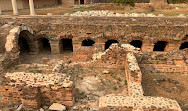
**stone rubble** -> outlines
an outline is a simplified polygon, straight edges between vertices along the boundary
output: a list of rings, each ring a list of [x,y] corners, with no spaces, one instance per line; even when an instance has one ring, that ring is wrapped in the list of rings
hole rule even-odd
[[[52,72],[56,72],[59,73],[61,71],[63,63],[62,59],[61,61],[56,64],[52,71]]]
[[[103,73],[104,74],[108,74],[111,73],[107,70],[104,70]]]
[[[136,13],[115,13],[112,11],[105,10],[101,10],[97,11],[94,10],[90,11],[85,11],[81,12],[83,11],[78,11],[72,14],[66,13],[65,12],[64,16],[79,16],[79,17],[83,16],[90,17],[94,16],[103,17],[165,17],[165,15],[163,14],[154,15],[154,14]],[[184,14],[180,14],[178,17],[186,17]]]
[[[64,111],[66,110],[66,107],[64,105],[56,103],[53,103],[49,108],[49,110]]]
[[[70,82],[70,76],[66,76],[66,74],[58,74],[58,73],[45,75],[40,73],[31,73],[19,72],[16,72],[12,73],[7,73],[5,76],[5,77],[15,81],[17,82],[11,82],[8,84],[13,85],[20,85],[25,84],[29,86],[39,87],[40,86],[56,85],[60,85],[62,87],[71,87],[70,83],[68,82]],[[68,86],[67,83],[69,83],[70,84]],[[72,85],[72,82],[71,83]]]
[[[16,110],[17,111],[21,111],[23,107],[22,103]]]

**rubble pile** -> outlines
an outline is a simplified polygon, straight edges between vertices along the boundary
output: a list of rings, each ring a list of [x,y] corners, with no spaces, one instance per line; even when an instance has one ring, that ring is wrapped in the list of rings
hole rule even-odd
[[[113,11],[103,10],[95,11],[97,10],[94,10],[90,11],[85,11],[81,12],[83,11],[78,11],[72,14],[67,13],[63,15],[66,16],[92,16],[107,17],[165,17],[165,15],[163,14],[154,15],[154,14],[136,13],[114,13]],[[178,15],[178,17],[187,17],[183,14],[179,14],[181,15]]]

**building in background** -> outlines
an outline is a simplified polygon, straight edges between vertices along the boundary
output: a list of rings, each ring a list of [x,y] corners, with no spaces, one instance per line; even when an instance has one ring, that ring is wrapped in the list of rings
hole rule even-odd
[[[56,5],[61,4],[61,0],[33,0],[35,8],[40,8],[45,7],[52,6]],[[12,10],[12,4],[11,0],[0,0],[0,6],[2,11],[5,11]],[[20,9],[25,9],[29,8],[29,0],[16,0],[17,4],[17,8]]]

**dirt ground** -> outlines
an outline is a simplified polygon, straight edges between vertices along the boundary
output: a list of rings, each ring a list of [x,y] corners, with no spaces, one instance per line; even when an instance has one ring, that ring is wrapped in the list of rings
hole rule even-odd
[[[148,5],[138,4],[135,5],[135,7],[125,6],[120,6],[109,4],[107,5],[100,5],[85,7],[87,6],[82,6],[75,8],[73,6],[61,5],[45,8],[43,8],[35,9],[37,15],[46,15],[47,13],[51,13],[55,15],[62,15],[66,13],[73,13],[77,11],[81,11],[98,10],[109,10],[114,12],[115,13],[142,13],[158,15],[159,14],[164,14],[166,16],[176,16],[180,14],[186,14],[184,15],[188,16],[188,4],[173,4],[166,6],[162,7],[160,6],[156,6],[152,7]],[[29,9],[22,9],[24,10],[19,10],[19,15],[29,15]],[[7,11],[2,13],[4,13],[4,15],[12,15],[12,11]]]
[[[103,68],[86,68],[80,67],[79,65],[71,69],[67,69],[68,72],[67,73],[72,75],[74,78],[75,84],[78,91],[76,95],[76,103],[73,109],[76,107],[78,108],[79,106],[79,111],[82,109],[89,109],[98,110],[98,103],[99,97],[104,96],[108,94],[118,94],[127,95],[127,86],[125,78],[125,73],[124,69],[106,69],[104,70],[108,70],[111,73],[107,74],[103,74],[104,69]]]
[[[169,98],[176,100],[180,105],[183,111],[188,111],[188,85],[187,87],[188,81],[188,75],[186,75],[175,73],[155,73],[153,74],[143,74],[143,79],[142,84],[144,91],[144,95],[147,96],[155,96],[160,97],[158,96]]]
[[[186,14],[184,15],[188,16],[188,4],[175,4],[162,7],[160,6],[152,6],[140,4],[136,4],[135,7],[125,6],[109,5],[100,5],[93,7],[91,7],[93,11],[94,10],[108,10],[112,11],[116,13],[139,13],[152,14],[156,15],[160,14],[164,14],[166,16],[176,16],[180,14]]]

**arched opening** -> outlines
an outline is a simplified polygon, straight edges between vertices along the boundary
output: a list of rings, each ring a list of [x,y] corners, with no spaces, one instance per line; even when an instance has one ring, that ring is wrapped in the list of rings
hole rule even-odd
[[[84,0],[80,0],[80,4],[84,4]]]
[[[21,37],[19,37],[18,42],[18,43],[20,50],[20,54],[27,53],[31,52],[30,51],[30,48],[28,42],[25,38]]]
[[[32,60],[32,58],[30,57],[33,52],[34,52],[34,46],[33,48],[34,43],[33,45],[34,39],[33,41],[33,36],[29,31],[25,30],[23,31],[21,31],[19,35],[18,41],[18,45],[20,53],[20,61],[22,64],[29,63],[27,62]]]
[[[92,46],[96,43],[92,40],[88,39],[87,40],[83,40],[82,42],[82,46]]]
[[[64,39],[60,40],[62,41],[62,48],[63,46],[62,51],[69,51],[73,52],[73,48],[72,39]]]
[[[141,48],[142,46],[142,41],[138,40],[134,40],[130,42],[130,44],[137,48]]]
[[[62,0],[59,0],[57,1],[58,5],[62,5]]]
[[[182,43],[179,49],[182,50],[186,48],[188,48],[188,42],[183,42],[185,43]]]
[[[165,46],[166,48],[167,42],[165,41],[157,41],[159,42],[155,43],[153,51],[165,51]]]
[[[105,42],[105,50],[109,48],[111,45],[111,44],[115,43],[119,43],[118,42],[117,40],[109,40]]]
[[[46,53],[47,52],[51,52],[51,49],[49,40],[45,38],[41,38],[39,39],[40,43],[41,51]]]
[[[21,31],[19,35],[18,42],[20,53],[20,54],[29,53],[30,52],[32,47],[30,47],[30,45],[32,41],[31,39],[32,35],[29,31],[23,30],[25,31]]]

